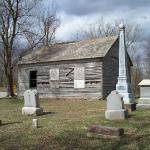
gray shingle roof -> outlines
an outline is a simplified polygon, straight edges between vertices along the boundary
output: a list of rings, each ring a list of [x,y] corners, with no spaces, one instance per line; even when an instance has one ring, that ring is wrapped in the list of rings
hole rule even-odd
[[[24,64],[42,62],[60,61],[63,60],[73,60],[91,58],[95,58],[104,57],[118,38],[119,37],[113,36],[111,37],[107,37],[94,39],[79,41],[80,42],[64,43],[53,44],[48,47],[45,47],[35,50],[28,54],[23,57],[19,64]]]

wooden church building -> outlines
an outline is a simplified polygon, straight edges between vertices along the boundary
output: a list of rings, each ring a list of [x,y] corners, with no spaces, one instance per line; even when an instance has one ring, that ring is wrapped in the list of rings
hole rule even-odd
[[[116,89],[116,85],[118,76],[119,66],[119,38],[114,36],[108,37],[96,39],[86,40],[77,42],[63,43],[53,44],[47,47],[39,48],[35,50],[24,56],[18,65],[18,95],[22,96],[26,89],[37,89],[40,97],[78,97],[87,98],[92,97],[99,98],[105,98],[111,91]],[[127,55],[129,71],[132,63],[128,55]]]

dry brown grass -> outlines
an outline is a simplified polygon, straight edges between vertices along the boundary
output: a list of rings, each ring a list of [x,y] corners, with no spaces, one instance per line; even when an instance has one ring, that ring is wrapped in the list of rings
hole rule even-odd
[[[105,101],[92,100],[64,99],[58,99],[42,100],[41,105],[46,113],[43,115],[36,117],[39,120],[40,128],[36,129],[32,129],[32,116],[21,116],[21,109],[23,105],[22,100],[11,99],[0,99],[0,118],[4,124],[0,128],[0,150],[30,150],[28,149],[36,150],[86,150],[124,150],[124,149],[128,150],[132,149],[135,150],[150,149],[150,111],[138,111],[132,112],[130,118],[124,121],[111,121],[105,120],[104,115],[106,103]],[[89,138],[86,135],[88,125],[89,126],[93,124],[100,125],[104,125],[118,127],[123,127],[125,130],[125,136],[119,141],[115,141],[103,139]]]

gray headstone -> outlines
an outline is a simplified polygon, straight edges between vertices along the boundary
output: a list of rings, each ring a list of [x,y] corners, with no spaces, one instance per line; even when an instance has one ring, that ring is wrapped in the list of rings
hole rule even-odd
[[[27,107],[39,107],[39,101],[38,94],[37,90],[26,90],[24,93],[24,106]]]
[[[139,84],[140,88],[140,98],[137,105],[136,104],[137,109],[142,110],[150,110],[150,79],[146,79],[142,80]]]
[[[24,93],[24,107],[22,109],[22,114],[29,115],[38,115],[43,113],[43,109],[41,108],[40,107],[39,103],[39,99],[37,90],[26,90]]]
[[[119,110],[124,108],[123,100],[122,99],[121,95],[119,95],[117,91],[112,91],[110,95],[109,93],[109,96],[107,98],[107,110]]]
[[[105,111],[105,115],[106,119],[113,120],[122,120],[126,118],[127,118],[128,114],[128,112],[125,108],[124,110],[124,103],[122,98],[116,91],[112,91],[107,98],[107,110]]]

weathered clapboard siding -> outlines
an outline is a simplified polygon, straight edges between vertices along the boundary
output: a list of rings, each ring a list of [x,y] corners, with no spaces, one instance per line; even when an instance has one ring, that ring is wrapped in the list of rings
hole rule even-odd
[[[118,77],[119,71],[119,50],[118,39],[113,46],[112,46],[110,50],[104,58],[103,63],[103,98],[107,98],[106,97],[111,91],[116,89],[116,85]]]
[[[71,61],[67,61],[63,62],[63,61],[55,63],[32,64],[24,65],[19,65],[18,81],[19,91],[18,91],[20,96],[22,96],[23,92],[27,89],[29,88],[29,72],[35,70],[37,70],[37,89],[41,97],[65,96],[76,97],[87,97],[85,96],[91,97],[89,96],[101,98],[102,96],[102,63],[100,58],[98,59],[91,59],[83,60]],[[85,71],[85,88],[82,88],[78,89],[74,88],[74,68],[76,67],[84,67]],[[52,68],[59,68],[59,80],[57,81],[50,81],[50,69],[54,69]]]

